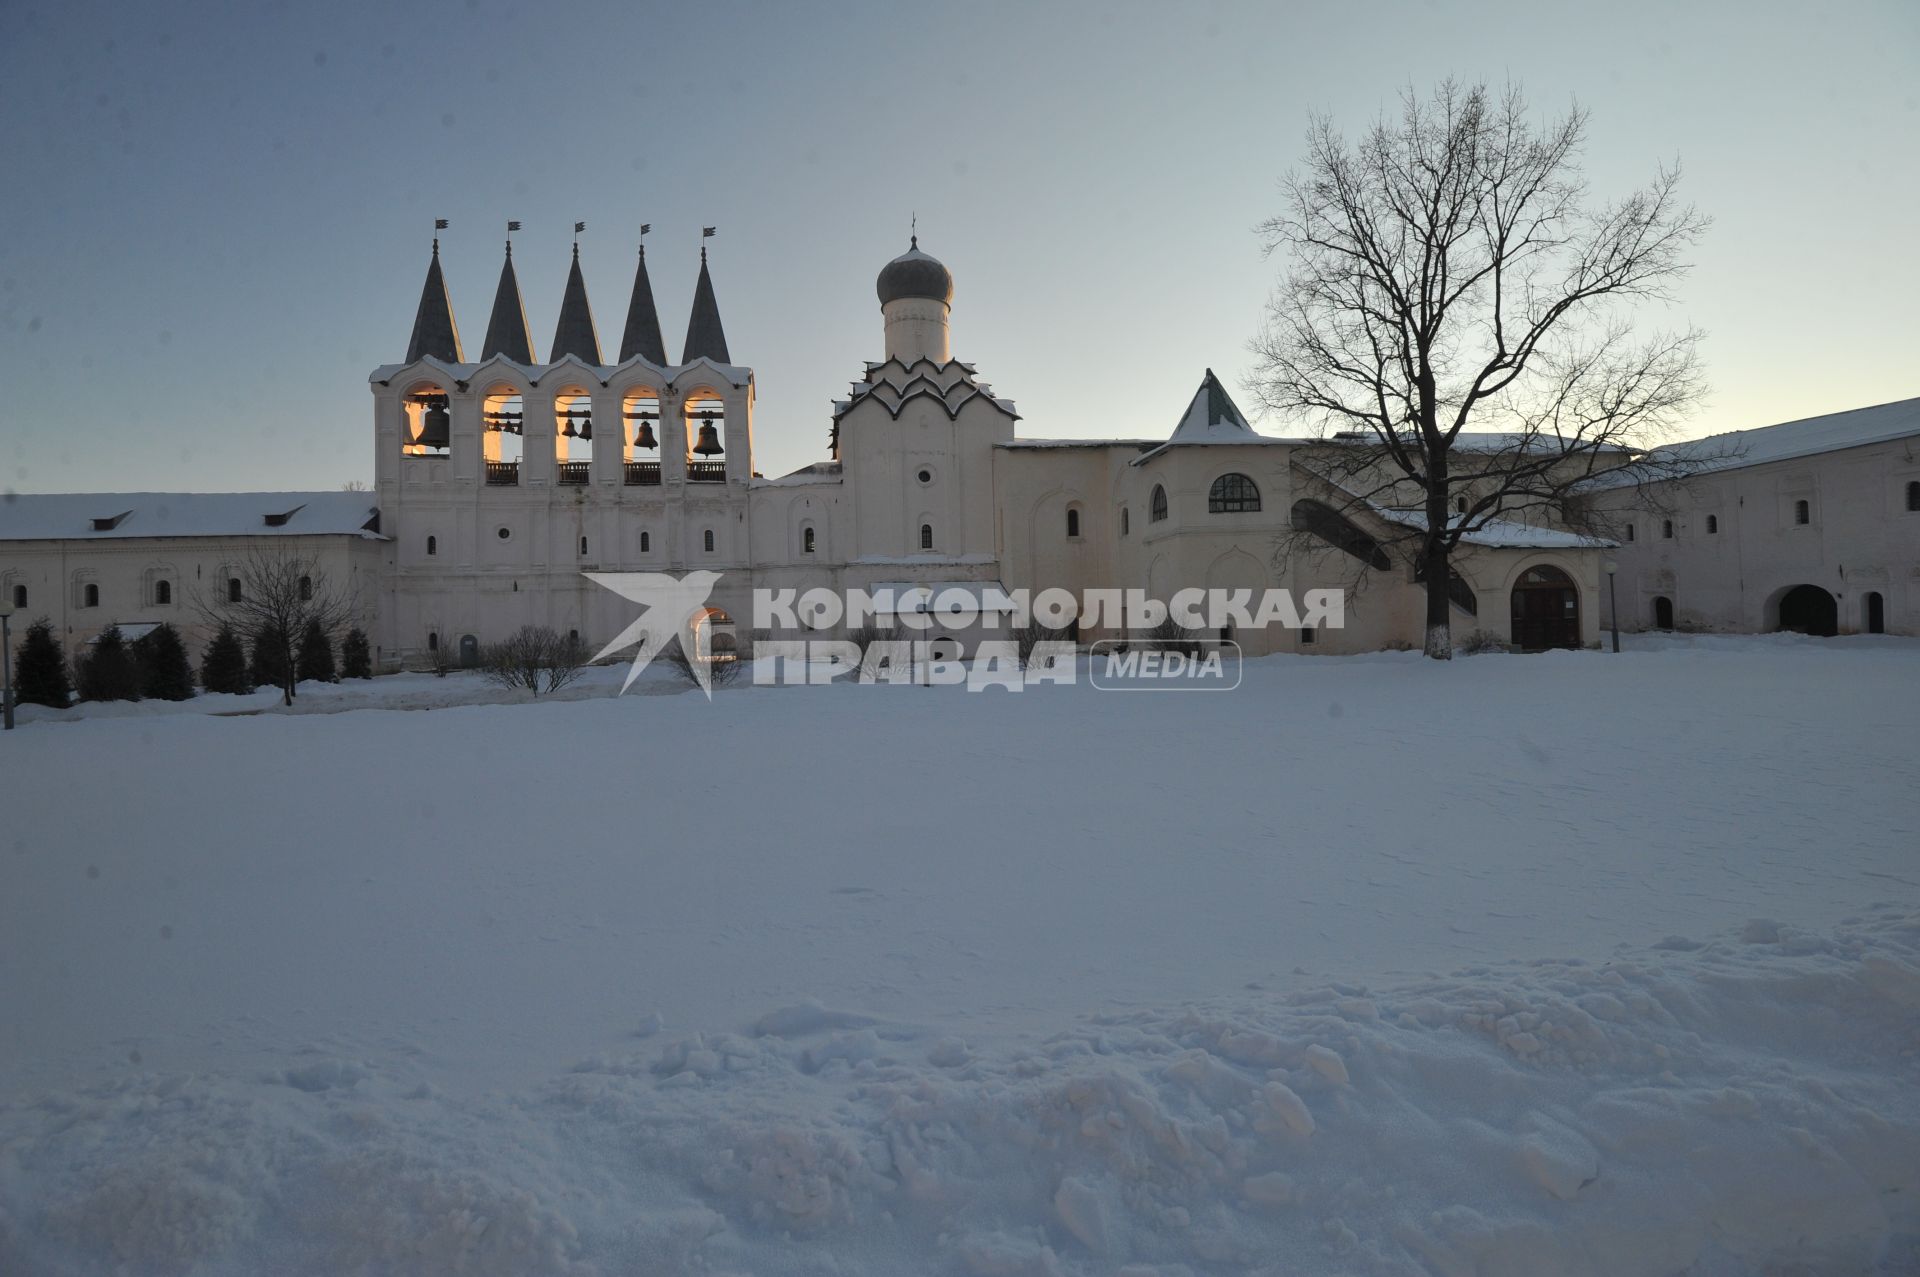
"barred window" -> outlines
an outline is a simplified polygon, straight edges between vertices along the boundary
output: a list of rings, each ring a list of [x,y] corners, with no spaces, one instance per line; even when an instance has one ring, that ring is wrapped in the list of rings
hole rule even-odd
[[[1164,521],[1168,516],[1168,499],[1164,487],[1156,485],[1152,492],[1150,500],[1150,522]]]
[[[1258,512],[1261,508],[1261,499],[1257,486],[1248,476],[1238,473],[1229,473],[1216,479],[1210,489],[1208,499],[1209,513],[1238,512]]]

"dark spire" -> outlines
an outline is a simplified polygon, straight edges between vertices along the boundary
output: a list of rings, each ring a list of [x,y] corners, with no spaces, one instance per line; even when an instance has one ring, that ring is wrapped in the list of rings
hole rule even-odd
[[[620,363],[638,356],[662,366],[666,364],[664,340],[652,292],[642,243],[619,354]]]
[[[523,303],[511,254],[511,240],[506,245],[506,255],[480,357],[483,361],[499,354],[520,364],[534,364],[535,360]]]
[[[410,338],[406,363],[411,363],[430,355],[447,363],[463,363],[460,340],[438,257],[438,237],[433,240],[433,253]]]
[[[571,267],[564,293],[554,339],[550,349],[549,360],[554,363],[570,354],[589,364],[599,365],[600,361],[598,340],[579,263],[578,246],[576,242]]]
[[[701,265],[681,362],[685,364],[703,356],[721,364],[731,364],[723,328],[707,263],[706,249],[702,246]]]

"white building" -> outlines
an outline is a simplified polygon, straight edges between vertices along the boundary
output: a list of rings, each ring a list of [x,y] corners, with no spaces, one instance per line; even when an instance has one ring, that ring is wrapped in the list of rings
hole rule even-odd
[[[1687,479],[1635,485],[1598,482],[1587,503],[1616,536],[1617,590],[1621,628],[1748,632],[1795,630],[1816,634],[1861,633],[1920,634],[1920,398],[1701,439],[1662,450],[1690,467]]]
[[[373,372],[374,493],[228,494],[230,511],[300,508],[277,533],[307,524],[335,573],[354,582],[381,668],[459,662],[523,624],[544,624],[598,646],[629,624],[632,605],[581,575],[591,570],[720,571],[712,602],[744,630],[753,588],[1000,584],[1008,589],[1143,590],[1163,601],[1182,588],[1344,588],[1365,575],[1337,631],[1271,627],[1232,634],[1248,651],[1344,652],[1421,643],[1425,588],[1388,548],[1418,517],[1374,506],[1357,515],[1311,462],[1340,441],[1257,434],[1210,371],[1172,427],[1144,421],[1133,439],[1020,439],[1015,409],[950,349],[951,273],[915,243],[878,274],[882,350],[832,408],[831,456],[788,475],[767,479],[755,469],[755,375],[730,355],[705,254],[679,360],[670,364],[642,250],[617,351],[601,348],[576,247],[552,343],[538,359],[509,248],[478,359],[467,359],[434,248],[405,360]],[[159,507],[214,497],[19,497],[0,510],[0,577],[27,585],[25,612],[48,610],[72,646],[111,623],[192,618],[154,604],[150,580],[216,576],[251,531],[249,513],[221,522],[221,541],[190,561],[156,514]],[[1590,645],[1599,640],[1605,544],[1562,527],[1494,520],[1470,535],[1456,561],[1456,632],[1483,629],[1530,647]],[[1082,640],[1114,635],[1113,618],[1085,618]],[[104,532],[93,520],[133,510]]]

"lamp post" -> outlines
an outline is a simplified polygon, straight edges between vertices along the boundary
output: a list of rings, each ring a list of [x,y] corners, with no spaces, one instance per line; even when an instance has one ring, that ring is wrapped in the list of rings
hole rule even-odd
[[[1616,654],[1620,652],[1620,645],[1615,576],[1618,566],[1616,561],[1609,559],[1604,564],[1609,584],[1609,603],[1612,643],[1612,651]]]
[[[11,678],[11,654],[10,621],[15,609],[10,599],[0,599],[0,721],[3,725],[0,730],[13,730],[15,725],[14,718],[14,693]]]

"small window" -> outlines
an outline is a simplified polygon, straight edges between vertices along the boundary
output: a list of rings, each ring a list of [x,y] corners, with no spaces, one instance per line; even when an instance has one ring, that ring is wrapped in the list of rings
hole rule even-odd
[[[25,609],[28,604],[28,591],[25,585],[14,585],[13,590],[13,604],[16,609]]]
[[[1168,499],[1164,487],[1156,485],[1151,493],[1150,502],[1150,522],[1164,521],[1168,516]]]
[[[1239,473],[1231,473],[1218,477],[1211,486],[1208,498],[1209,513],[1257,512],[1262,508],[1259,490],[1250,477]]]
[[[1625,541],[1632,542],[1636,540],[1635,526],[1629,522],[1625,527]]]
[[[1718,523],[1717,516],[1709,514],[1706,519],[1706,532],[1711,535],[1718,533]]]
[[[1069,508],[1066,513],[1066,535],[1070,538],[1078,538],[1080,534],[1080,511],[1075,508]]]
[[[1794,501],[1794,521],[1796,525],[1806,525],[1810,523],[1810,502],[1803,499]]]
[[[163,579],[155,582],[154,589],[154,603],[159,606],[170,606],[172,602],[171,582]]]
[[[429,535],[426,540],[426,554],[434,557],[437,553],[437,539],[434,535]]]
[[[586,557],[589,552],[589,542],[587,537],[583,536],[579,539],[579,556]]]
[[[815,530],[811,527],[803,528],[802,543],[802,553],[812,554],[815,550]]]
[[[502,526],[497,529],[497,537],[504,541],[510,539],[511,535],[511,531],[507,526]]]
[[[574,643],[578,643],[580,638],[577,628],[569,629],[569,642]]]
[[[1123,506],[1120,512],[1120,532],[1123,537],[1128,535],[1130,530],[1130,525],[1129,512],[1128,508]]]
[[[930,470],[922,468],[918,471],[916,476],[919,483],[923,485],[931,484],[932,479],[932,475]]]
[[[313,596],[313,588],[311,578],[303,575],[298,581],[298,590],[299,598],[303,601],[311,600]]]
[[[1672,520],[1668,519],[1663,521],[1662,530],[1663,539],[1674,539],[1674,524]]]
[[[83,606],[89,608],[97,608],[100,604],[100,594],[99,585],[92,583],[84,585],[83,596],[84,601]]]
[[[922,524],[920,530],[920,548],[925,551],[934,549],[933,530],[930,524]]]
[[[1905,487],[1905,507],[1908,512],[1920,512],[1920,481],[1909,481]]]
[[[650,553],[650,533],[643,530],[640,534],[639,549],[642,554]]]
[[[241,581],[237,578],[229,578],[227,584],[227,598],[229,603],[240,603],[243,597]]]
[[[714,532],[710,529],[706,529],[703,534],[703,543],[705,552],[714,552],[715,544]]]
[[[429,632],[428,639],[428,651],[438,651],[438,643],[437,632]]]
[[[1299,640],[1301,645],[1314,645],[1317,641],[1317,630],[1311,627],[1301,628],[1299,635]]]
[[[1464,514],[1467,512],[1468,506],[1467,498],[1463,496],[1455,498],[1455,509],[1457,513]]]

